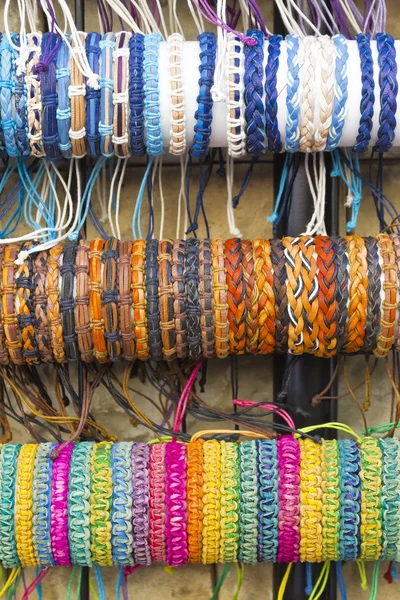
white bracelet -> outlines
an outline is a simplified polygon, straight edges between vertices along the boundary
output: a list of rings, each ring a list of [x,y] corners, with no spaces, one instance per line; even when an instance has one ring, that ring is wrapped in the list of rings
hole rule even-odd
[[[318,39],[311,36],[306,36],[302,41],[303,46],[304,58],[301,70],[302,98],[300,105],[300,131],[299,150],[302,152],[311,152],[315,137],[314,116],[315,94],[316,53],[319,49],[320,43]]]
[[[130,156],[128,131],[129,117],[129,42],[132,34],[126,31],[115,34],[115,46],[113,52],[113,71],[114,91],[112,97],[113,105],[114,109],[113,114],[113,132],[112,141],[114,145],[114,155],[120,158],[126,158]],[[120,70],[118,63],[120,58],[122,67]],[[121,46],[121,41],[123,35],[122,44]],[[122,110],[120,112],[119,106]]]
[[[315,74],[320,77],[320,81],[315,81],[315,89],[319,103],[319,124],[315,131],[315,139],[312,148],[312,152],[324,151],[326,146],[332,119],[334,104],[335,73],[336,55],[335,43],[329,36],[322,36],[318,38],[314,38],[315,44],[319,42],[319,46],[316,50],[317,61],[318,67]]]
[[[245,109],[244,98],[244,53],[243,44],[233,33],[229,33],[228,37],[226,57],[227,61],[227,131],[228,151],[229,155],[236,158],[242,156],[246,153],[246,134],[244,114]]]
[[[183,77],[182,48],[183,36],[177,32],[168,37],[169,61],[170,85],[171,111],[171,123],[169,152],[175,155],[181,155],[185,153],[186,149],[186,132],[185,121],[186,123]]]

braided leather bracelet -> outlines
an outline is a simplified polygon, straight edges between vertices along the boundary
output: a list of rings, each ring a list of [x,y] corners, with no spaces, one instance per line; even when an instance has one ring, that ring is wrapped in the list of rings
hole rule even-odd
[[[111,362],[115,362],[120,356],[121,348],[118,325],[118,294],[117,263],[119,252],[119,241],[115,238],[111,237],[106,240],[102,256],[103,273],[102,274],[102,289],[101,298],[104,326],[104,335],[108,356]]]
[[[319,334],[318,332],[319,346],[317,356],[333,356],[337,351],[337,300],[336,302],[338,285],[337,272],[338,267],[337,262],[337,250],[335,241],[330,239],[319,236],[315,238],[315,250],[317,254],[318,282],[319,287],[318,298],[319,307],[318,316]]]
[[[40,72],[40,77],[42,100],[42,122],[43,142],[46,158],[50,160],[58,160],[61,156],[59,145],[60,140],[58,135],[57,116],[58,97],[57,92],[56,63],[56,57],[59,47],[59,39],[58,34],[51,32],[43,34],[42,43],[42,54],[41,61],[47,60],[48,66]]]
[[[27,124],[27,89],[25,83],[25,77],[23,72],[16,68],[14,80],[15,121],[16,127],[16,142],[19,153],[23,156],[30,156]],[[13,34],[12,38],[14,45],[20,48],[20,36]],[[17,65],[19,54],[19,50],[14,48],[14,56]]]
[[[100,155],[100,134],[99,130],[100,114],[100,104],[101,90],[89,86],[86,90],[86,123],[85,121],[87,151],[89,156],[95,157]],[[87,33],[85,44],[85,49],[89,66],[93,73],[100,75],[100,58],[101,50],[100,45],[101,35],[96,32]]]
[[[337,331],[337,352],[340,352],[346,340],[347,332],[348,301],[349,299],[349,281],[348,266],[347,243],[345,238],[339,237],[335,237],[336,247],[338,262],[338,268],[337,279],[338,283],[337,292],[337,311],[336,315]]]
[[[229,329],[228,312],[229,308],[228,303],[228,287],[226,281],[227,276],[226,273],[224,253],[224,242],[220,239],[216,239],[211,241],[212,259],[213,293],[214,297],[214,314],[215,336],[215,344],[216,356],[219,358],[225,358],[229,352]]]
[[[158,264],[157,260],[158,254],[158,240],[151,240],[147,242],[145,252],[146,260],[145,264],[146,286],[146,295],[147,301],[146,310],[148,330],[148,341],[150,350],[151,358],[155,360],[161,360],[162,356],[162,347],[160,327],[160,317],[158,297],[158,286],[159,282],[158,275]]]
[[[245,350],[246,338],[246,326],[247,310],[245,301],[246,289],[246,284],[243,277],[241,242],[239,238],[225,241],[224,256],[225,254],[226,281],[228,288],[227,302],[229,307],[228,314],[228,318],[230,326],[229,334],[230,352],[234,354],[243,354]]]
[[[6,151],[8,156],[18,156],[18,150],[15,136],[16,126],[14,115],[13,97],[14,77],[15,73],[13,57],[13,50],[7,35],[0,36],[0,83],[1,125],[4,137]]]
[[[304,285],[302,269],[302,256],[304,256],[300,248],[301,238],[290,238],[286,237],[283,241],[285,248],[284,252],[286,260],[287,282],[286,290],[288,301],[288,312],[289,320],[288,339],[289,351],[294,354],[299,354],[304,352],[304,336],[305,324],[304,319],[305,313],[302,302]]]
[[[285,148],[286,152],[298,152],[300,134],[299,123],[300,99],[300,70],[301,60],[299,55],[302,48],[302,44],[300,45],[298,36],[293,35],[289,35],[285,37],[287,53],[287,74],[286,78],[287,84],[286,109],[285,142]]]
[[[273,288],[275,299],[275,333],[274,337],[275,341],[275,352],[282,354],[287,353],[288,343],[288,328],[289,324],[288,313],[288,298],[286,292],[287,269],[284,248],[281,240],[270,240],[271,259],[273,271]]]
[[[98,127],[100,135],[100,147],[102,155],[107,157],[112,156],[113,152],[112,138],[113,130],[113,105],[112,101],[113,87],[113,52],[115,45],[115,33],[105,33],[99,44],[101,50],[100,69],[100,121]]]
[[[348,63],[349,55],[346,37],[342,34],[337,34],[332,37],[332,41],[335,47],[335,69],[334,98],[334,103],[332,116],[332,120],[326,145],[326,150],[329,151],[336,149],[340,142],[347,113],[348,91]]]
[[[255,280],[251,302],[251,308],[257,316],[257,352],[261,354],[268,354],[274,352],[275,342],[275,297],[273,287],[273,281],[270,243],[266,240],[256,239],[253,243],[254,266]]]
[[[309,35],[302,39],[303,54],[302,73],[302,99],[300,105],[300,129],[299,150],[302,152],[311,152],[315,141],[314,106],[316,96],[315,92],[316,70],[316,61],[321,52],[321,46],[320,39]]]
[[[95,357],[100,363],[104,363],[108,362],[108,358],[104,333],[104,321],[102,311],[101,295],[102,285],[102,255],[104,247],[104,241],[100,239],[95,239],[90,243],[89,256],[89,301],[90,323],[92,331],[94,348],[93,353]]]
[[[41,93],[40,78],[37,77],[35,70],[41,54],[41,33],[30,33],[27,37],[28,41],[29,55],[27,63],[25,80],[27,89],[27,109],[28,131],[28,137],[30,145],[30,150],[33,155],[39,157],[44,156],[44,150],[42,137],[41,120]]]
[[[9,359],[6,344],[7,346],[7,342],[5,334],[2,313],[2,302],[0,302],[0,364],[5,365],[9,364]],[[2,274],[4,255],[5,248],[4,245],[0,245],[0,275],[1,273],[0,282],[0,298],[2,298],[2,291],[3,281]]]
[[[119,325],[122,348],[123,356],[125,360],[133,361],[135,354],[135,341],[133,327],[133,309],[131,295],[131,265],[132,243],[129,241],[121,241],[119,247],[118,270],[119,296],[118,301],[119,321]]]
[[[359,53],[361,68],[362,94],[360,106],[360,122],[357,136],[356,143],[353,149],[356,153],[361,153],[366,151],[370,142],[373,123],[375,96],[374,89],[375,85],[373,72],[374,64],[371,51],[370,38],[368,34],[362,33],[356,35]]]
[[[199,252],[199,275],[200,279],[199,284],[200,306],[201,310],[200,320],[200,324],[202,343],[202,352],[204,357],[209,358],[214,356],[215,335],[214,326],[213,298],[212,283],[212,267],[211,244],[210,240],[205,239],[200,241]]]
[[[113,54],[114,70],[113,68],[114,84],[113,100],[114,110],[114,114],[113,119],[114,127],[112,140],[114,145],[114,151],[115,155],[122,158],[130,156],[128,144],[128,103],[129,99],[128,90],[128,76],[129,42],[132,34],[124,31],[115,35],[115,48]]]
[[[70,85],[69,92],[71,111],[71,126],[69,134],[72,146],[72,157],[81,158],[86,155],[86,143],[85,145],[86,130],[85,125],[86,121],[85,102],[86,86],[83,74],[79,68],[77,62],[78,59],[73,55],[80,53],[80,48],[76,43],[74,39],[73,41],[70,62]],[[84,47],[86,34],[82,32],[78,32],[81,43]]]
[[[18,268],[15,275],[16,287],[16,310],[18,322],[22,343],[22,353],[27,364],[38,363],[38,350],[35,335],[34,326],[35,320],[34,316],[33,297],[33,280],[32,259],[29,255]]]
[[[159,295],[160,317],[160,325],[161,333],[163,358],[166,360],[173,360],[176,356],[176,340],[174,316],[174,302],[172,278],[172,242],[168,240],[160,240],[159,245],[158,261],[159,267],[158,271],[159,281],[159,286],[158,291]]]
[[[24,364],[20,335],[16,311],[15,300],[16,293],[15,272],[15,261],[19,252],[19,246],[12,244],[5,247],[2,269],[2,316],[5,338],[6,336],[6,345],[11,361],[18,366]]]
[[[89,301],[89,243],[85,240],[80,240],[77,248],[76,255],[75,274],[76,280],[75,284],[76,288],[75,305],[75,319],[77,338],[81,359],[85,362],[91,362],[93,359],[93,336],[90,324]]]
[[[132,245],[132,257],[131,268],[132,282],[131,286],[132,292],[132,302],[134,317],[133,321],[134,325],[134,331],[136,343],[136,355],[142,360],[147,360],[150,356],[149,339],[148,335],[147,320],[146,278],[145,267],[146,242],[143,240],[135,240]]]
[[[187,496],[187,529],[188,551],[188,561],[194,564],[201,563],[202,559],[202,534],[203,512],[203,446],[204,442],[201,438],[191,442],[187,446],[187,488],[186,492]]]
[[[319,36],[315,42],[320,48],[319,61],[321,80],[321,92],[319,95],[319,124],[315,131],[315,138],[314,143],[311,149],[313,152],[325,150],[331,125],[334,105],[335,68],[335,59],[334,42],[329,36]]]
[[[362,239],[358,236],[346,236],[348,252],[349,268],[349,302],[348,311],[347,338],[342,350],[346,352],[359,352],[363,345],[365,336],[365,328],[367,316],[367,289],[368,285],[367,272],[366,248]]]
[[[381,276],[382,272],[378,254],[379,250],[376,238],[370,237],[365,237],[364,240],[367,251],[368,279],[368,294],[367,319],[365,327],[365,333],[364,344],[362,350],[364,352],[370,352],[376,349],[380,326],[381,300]],[[400,255],[400,243],[399,245],[399,257]]]
[[[48,299],[47,306],[47,312],[51,338],[51,345],[55,359],[58,363],[62,363],[65,359],[65,355],[63,337],[63,329],[61,320],[59,299],[60,295],[59,286],[59,280],[60,258],[62,254],[62,247],[58,245],[49,250],[47,266],[47,279],[46,294]]]
[[[48,251],[38,253],[34,260],[33,267],[33,284],[34,296],[33,300],[35,319],[35,329],[36,341],[41,361],[48,362],[53,358],[51,346],[51,341],[49,331],[49,321],[47,312],[48,300],[46,290],[48,263]]]
[[[259,336],[258,307],[258,289],[256,286],[254,265],[253,244],[248,240],[242,240],[241,244],[242,254],[242,260],[243,276],[246,291],[245,302],[247,314],[246,315],[246,352],[254,355],[257,351],[257,344]]]
[[[247,144],[247,152],[253,156],[258,157],[265,152],[264,114],[263,95],[263,69],[264,47],[264,34],[259,30],[247,30],[247,36],[256,40],[255,46],[245,45],[244,49],[245,53],[244,98],[246,107],[245,112]]]
[[[185,244],[184,240],[177,240],[173,242],[172,259],[172,272],[174,303],[174,313],[176,340],[176,350],[178,358],[185,358],[188,354],[187,331],[186,293],[186,289],[184,276]]]
[[[186,286],[186,301],[187,329],[188,333],[187,337],[188,343],[189,356],[197,361],[201,354],[200,307],[199,284],[199,239],[191,238],[186,241],[184,269],[184,278]]]
[[[75,304],[74,292],[75,278],[75,269],[76,253],[77,247],[76,242],[69,242],[64,246],[63,255],[63,261],[60,267],[61,283],[61,289],[59,306],[60,306],[61,319],[63,332],[63,338],[66,358],[72,361],[78,359],[77,335],[75,325],[75,316],[74,312]]]
[[[383,285],[383,289],[385,297],[382,303],[382,315],[378,337],[377,345],[374,351],[375,356],[379,357],[383,357],[387,356],[393,344],[396,319],[397,303],[397,291],[398,283],[396,273],[396,259],[392,240],[390,236],[386,234],[380,234],[377,239],[380,253],[383,261],[382,269],[384,278]]]
[[[265,70],[265,92],[266,96],[265,109],[266,135],[268,143],[268,150],[274,152],[280,152],[282,148],[282,143],[281,143],[277,113],[278,108],[277,103],[278,94],[277,87],[277,73],[279,66],[280,49],[282,40],[282,35],[273,35],[269,38],[268,49],[268,58]]]

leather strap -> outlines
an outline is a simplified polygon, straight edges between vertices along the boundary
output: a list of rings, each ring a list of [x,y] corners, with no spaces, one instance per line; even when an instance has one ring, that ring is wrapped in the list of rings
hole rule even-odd
[[[39,354],[35,335],[34,326],[35,320],[34,316],[33,295],[33,268],[31,256],[28,256],[21,265],[17,268],[16,275],[16,310],[19,329],[22,341],[22,354],[27,364],[38,364],[39,360]]]
[[[75,269],[76,251],[77,247],[76,242],[68,242],[64,247],[62,261],[62,265],[60,266],[61,284],[60,305],[65,353],[68,361],[72,361],[77,360],[78,356],[77,334],[75,328],[75,317],[74,313],[75,303],[74,295]]]
[[[134,317],[133,321],[136,344],[136,354],[140,360],[146,360],[150,358],[150,352],[148,339],[147,316],[147,303],[146,294],[145,271],[146,240],[135,240],[132,245],[131,269],[132,281],[131,287],[132,291],[132,302]]]
[[[253,243],[249,240],[242,240],[241,242],[243,275],[246,293],[245,297],[246,313],[246,352],[250,354],[257,354],[257,345],[259,334],[258,307],[258,289],[255,284],[254,258],[253,253]]]
[[[395,254],[396,263],[397,281],[400,282],[400,236],[397,234],[391,234],[391,237]],[[400,350],[400,300],[397,307],[398,313],[397,329],[395,343],[396,350]],[[377,299],[380,304],[380,294]],[[379,312],[378,317],[379,319]],[[379,265],[379,259],[378,262]]]
[[[185,256],[185,261],[184,278],[186,286],[187,317],[188,341],[189,356],[194,360],[198,360],[201,355],[200,307],[199,284],[199,240],[196,238],[190,238],[186,241]]]
[[[349,301],[348,312],[347,335],[346,341],[343,347],[343,352],[359,352],[363,346],[365,337],[365,329],[367,317],[367,301],[368,279],[367,254],[365,245],[363,239],[359,236],[347,236],[346,239],[348,252],[349,266]]]
[[[60,259],[62,254],[62,245],[57,245],[49,250],[47,278],[47,285],[46,294],[48,299],[47,306],[47,311],[49,322],[51,337],[51,344],[55,360],[59,363],[64,362],[65,356],[63,334],[63,329],[61,319],[59,300],[60,295],[59,280]]]
[[[274,280],[272,271],[271,246],[269,240],[255,239],[253,243],[254,268],[255,280],[254,292],[252,298],[252,307],[256,308],[258,319],[258,327],[257,354],[269,354],[274,352],[275,346],[275,320],[276,314],[275,305]]]
[[[215,336],[213,302],[212,277],[212,266],[211,243],[209,239],[204,239],[200,241],[199,254],[199,273],[200,279],[199,283],[200,305],[201,311],[200,320],[200,324],[202,343],[202,353],[204,357],[211,358],[214,356]]]
[[[380,325],[381,301],[381,280],[382,272],[379,260],[379,253],[378,242],[375,237],[364,237],[367,253],[368,277],[368,292],[367,319],[365,329],[365,336],[362,351],[366,353],[371,352],[376,349]],[[400,242],[399,244],[399,259],[400,257]],[[393,235],[392,240],[397,237]]]
[[[338,275],[337,300],[337,310],[336,314],[337,330],[337,353],[341,352],[343,346],[346,340],[348,309],[349,285],[348,263],[347,248],[347,244],[345,238],[339,236],[334,238],[336,245],[338,265],[337,269]]]
[[[149,240],[146,245],[146,261],[145,265],[146,283],[146,290],[147,304],[146,309],[148,329],[148,339],[150,350],[150,355],[153,360],[162,360],[162,349],[160,325],[160,317],[158,297],[158,240]]]
[[[247,311],[245,299],[246,295],[246,284],[243,275],[241,242],[239,238],[226,240],[224,251],[225,258],[226,278],[228,289],[228,294],[227,298],[228,306],[228,317],[230,328],[229,334],[230,354],[242,354],[245,352],[246,340],[246,325]]]
[[[33,266],[33,282],[34,296],[33,300],[35,319],[35,333],[40,359],[43,362],[50,362],[53,358],[49,328],[49,323],[47,311],[48,307],[48,298],[46,292],[47,275],[48,265],[48,252],[44,251],[35,255]]]
[[[384,297],[382,304],[382,315],[377,345],[374,351],[375,356],[379,358],[387,356],[393,345],[394,339],[394,331],[397,313],[397,293],[398,283],[396,271],[396,264],[395,253],[391,236],[387,234],[379,234],[377,237],[379,249],[383,262],[382,269],[384,277],[383,285]]]
[[[17,365],[22,365],[25,363],[22,352],[22,346],[18,324],[15,302],[16,291],[15,274],[16,270],[15,261],[19,252],[19,247],[13,243],[5,247],[2,269],[2,317],[6,341],[6,345],[11,361]]]
[[[229,309],[227,300],[228,296],[228,287],[226,281],[227,274],[226,274],[224,250],[224,243],[222,239],[216,239],[211,242],[212,258],[212,275],[214,303],[215,348],[217,358],[226,358],[229,353],[229,330],[228,311]]]
[[[111,362],[115,362],[119,357],[121,352],[121,348],[118,324],[118,296],[117,263],[119,252],[119,240],[113,237],[106,239],[102,256],[103,271],[102,278],[102,292],[101,297],[104,325],[104,335],[108,355]]]
[[[90,323],[89,302],[89,244],[87,240],[80,240],[76,253],[76,262],[75,266],[76,284],[75,311],[75,320],[78,345],[80,353],[80,359],[89,364],[93,359],[93,336]]]
[[[0,304],[0,364],[5,365],[9,365],[9,359],[7,350],[6,345],[6,338],[5,334],[4,329],[2,314],[2,301]],[[4,245],[0,245],[0,273],[2,273],[3,264],[5,247]],[[3,287],[2,276],[0,279],[0,297],[2,297],[2,285]]]
[[[104,240],[100,239],[96,239],[90,242],[89,255],[89,301],[90,323],[92,331],[94,348],[93,353],[95,358],[101,363],[108,363],[108,358],[104,333],[104,323],[102,311],[101,295],[102,283],[102,255],[104,247]]]
[[[71,52],[70,63],[70,88],[69,93],[70,97],[71,119],[71,123],[70,136],[72,148],[72,156],[79,158],[85,156],[86,152],[85,138],[86,134],[85,123],[86,119],[85,100],[86,86],[84,76],[78,66],[77,62],[78,58]],[[85,40],[86,34],[83,32],[77,32],[83,46],[85,46]],[[72,48],[76,50],[76,43],[74,39],[72,42]]]
[[[133,310],[131,294],[131,264],[132,242],[128,241],[121,241],[119,247],[118,270],[119,294],[119,301],[118,305],[119,313],[119,322],[120,334],[122,346],[123,358],[128,361],[133,361],[135,356],[135,343],[133,325]]]
[[[275,239],[270,240],[271,256],[271,260],[273,268],[273,287],[275,299],[275,352],[279,354],[286,354],[288,349],[288,326],[289,322],[288,311],[288,300],[286,290],[287,271],[286,266],[286,261],[284,253],[284,247],[281,240]]]
[[[333,356],[337,351],[337,325],[336,321],[337,315],[337,289],[338,285],[337,272],[337,252],[336,243],[328,237],[316,236],[314,239],[317,258],[319,292],[318,293],[318,302],[319,306],[318,315],[319,334],[318,332],[319,347],[316,355],[327,358]]]
[[[187,329],[186,296],[186,290],[184,278],[185,241],[181,240],[177,240],[173,242],[172,259],[172,274],[174,301],[174,312],[176,339],[176,350],[178,358],[185,358],[188,354]]]
[[[158,263],[159,289],[158,287],[160,314],[160,325],[161,333],[163,358],[166,360],[173,360],[176,356],[176,340],[174,314],[174,301],[172,277],[172,242],[169,240],[161,240],[159,243]]]

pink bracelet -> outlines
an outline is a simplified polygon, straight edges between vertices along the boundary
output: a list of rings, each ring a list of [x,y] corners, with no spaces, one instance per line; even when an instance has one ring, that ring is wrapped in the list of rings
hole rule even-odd
[[[164,489],[165,467],[164,463],[166,446],[163,442],[151,446],[150,453],[150,549],[152,562],[160,562],[164,563],[166,559],[165,519],[165,493]]]
[[[166,510],[166,544],[167,564],[175,567],[188,563],[187,521],[186,486],[186,468],[187,464],[186,453],[186,445],[175,440],[166,443],[165,464],[165,488]]]
[[[278,543],[277,562],[282,562],[286,563],[298,561],[300,537],[299,530],[300,518],[299,514],[300,498],[300,450],[298,441],[290,435],[284,435],[277,442],[278,468],[279,475],[278,484],[279,511],[278,516]]]
[[[52,487],[51,504],[51,515],[50,519],[51,529],[51,539],[53,555],[56,565],[65,566],[71,566],[71,561],[68,540],[68,485],[71,456],[73,448],[73,444],[66,444],[59,452],[53,463]],[[62,446],[62,444],[56,447],[55,452]]]

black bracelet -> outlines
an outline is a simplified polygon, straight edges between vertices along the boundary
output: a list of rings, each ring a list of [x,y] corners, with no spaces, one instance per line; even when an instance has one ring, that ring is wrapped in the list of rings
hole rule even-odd
[[[77,360],[78,356],[77,336],[75,328],[75,316],[74,311],[75,307],[74,292],[75,266],[75,262],[77,245],[76,242],[68,242],[64,247],[62,257],[63,257],[62,264],[59,271],[61,278],[61,289],[59,305],[60,309],[65,353],[68,360],[72,361]]]
[[[148,339],[151,358],[154,360],[162,360],[162,349],[160,325],[159,299],[158,292],[158,240],[153,239],[146,243],[146,249],[145,275],[146,289],[146,295],[147,299],[146,312],[148,328]]]
[[[187,320],[188,340],[189,356],[193,359],[198,360],[201,356],[201,340],[200,317],[201,311],[199,289],[199,239],[191,238],[186,241],[184,269],[184,278],[186,286],[187,310]]]
[[[337,253],[337,279],[338,283],[337,294],[337,338],[338,342],[337,349],[338,354],[346,341],[347,333],[348,307],[348,287],[349,279],[347,267],[348,267],[347,243],[345,238],[339,236],[333,238],[336,243]]]
[[[102,288],[101,299],[104,324],[104,336],[106,343],[107,351],[110,361],[114,362],[120,357],[121,347],[118,325],[118,291],[117,268],[119,253],[119,240],[113,237],[106,239],[102,256],[103,269],[102,280]]]
[[[200,242],[199,264],[200,282],[199,288],[200,294],[200,302],[201,312],[200,323],[202,343],[202,352],[204,357],[209,358],[213,357],[215,353],[215,332],[214,323],[213,300],[212,277],[212,266],[211,244],[209,239],[205,239]]]
[[[367,353],[372,352],[376,347],[380,328],[381,298],[381,278],[382,270],[379,261],[379,256],[378,243],[376,237],[365,237],[364,240],[367,251],[368,279],[368,285],[367,294],[368,298],[367,311],[367,319],[365,327],[365,334],[364,343],[361,351]]]

